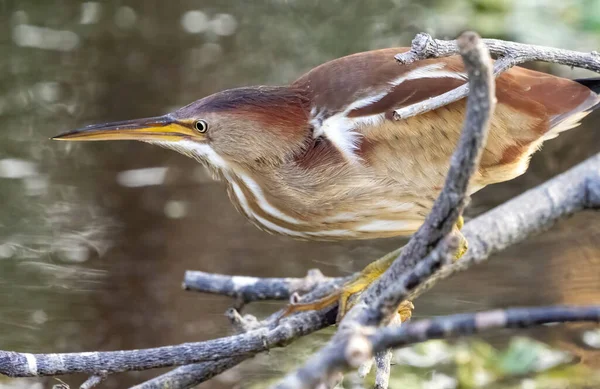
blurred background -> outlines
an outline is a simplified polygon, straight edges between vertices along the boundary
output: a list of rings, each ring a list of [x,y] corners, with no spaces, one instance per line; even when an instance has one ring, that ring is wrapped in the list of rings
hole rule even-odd
[[[309,243],[268,235],[254,228],[229,204],[223,184],[211,181],[202,167],[178,154],[145,144],[130,142],[73,144],[48,141],[51,135],[92,123],[158,115],[222,89],[245,85],[288,83],[315,65],[346,54],[384,47],[407,46],[416,32],[425,31],[439,38],[453,38],[466,29],[474,29],[484,36],[586,51],[600,49],[600,1],[596,0],[325,0],[106,0],[102,1],[50,0],[0,0],[0,293],[0,349],[28,352],[61,352],[141,348],[208,339],[231,333],[223,312],[231,303],[230,299],[182,291],[180,286],[185,269],[259,276],[303,276],[309,268],[319,267],[326,275],[347,275],[404,242],[398,239],[343,243]],[[503,388],[591,388],[600,386],[600,331],[595,326],[559,326],[527,332],[500,331],[481,339],[431,343],[397,353],[391,387],[443,389],[480,387]],[[591,304],[600,302],[600,224],[597,211],[579,214],[480,266],[441,283],[416,302],[415,318],[502,307],[550,304]],[[600,114],[589,116],[583,125],[550,142],[533,159],[529,172],[514,181],[486,188],[475,196],[468,213],[472,217],[542,182],[600,151]],[[260,356],[202,385],[206,388],[260,388],[294,365],[327,338],[327,331],[302,340],[290,348]],[[155,371],[111,376],[101,387],[123,388],[159,374]],[[33,380],[0,378],[0,388],[46,388],[58,383],[56,379]],[[591,76],[588,72],[538,63],[535,68],[569,77]],[[265,314],[279,307],[275,302],[250,305],[250,313]],[[82,377],[61,377],[74,388],[82,382]],[[361,387],[350,375],[345,387]]]

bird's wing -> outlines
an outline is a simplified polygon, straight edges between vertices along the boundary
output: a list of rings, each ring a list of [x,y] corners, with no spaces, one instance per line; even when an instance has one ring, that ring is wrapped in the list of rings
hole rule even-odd
[[[467,82],[462,60],[457,56],[419,61],[408,65],[400,65],[394,59],[395,54],[406,51],[406,48],[393,48],[355,54],[323,64],[298,79],[293,85],[307,89],[312,102],[311,119],[315,137],[325,137],[348,160],[360,159],[373,141],[385,141],[399,152],[408,152],[401,144],[411,143],[415,147],[431,152],[427,144],[432,142],[434,148],[441,148],[439,157],[446,158],[454,147],[464,116],[465,100],[435,111],[404,120],[394,121],[392,115],[394,110],[415,104],[449,91]],[[573,127],[599,101],[597,95],[584,86],[574,81],[522,68],[514,68],[497,78],[496,87],[498,105],[492,124],[492,129],[482,164],[492,165],[521,157],[538,146],[538,142],[555,136],[559,131]],[[438,145],[441,135],[452,139],[447,145]],[[420,152],[413,148],[408,151],[413,154]]]

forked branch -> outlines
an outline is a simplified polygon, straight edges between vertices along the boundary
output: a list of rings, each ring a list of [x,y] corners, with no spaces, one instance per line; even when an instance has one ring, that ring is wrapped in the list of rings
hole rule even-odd
[[[353,348],[352,343],[361,339],[360,344],[369,349],[369,339],[363,335],[380,324],[395,311],[401,301],[409,296],[410,292],[430,276],[456,251],[457,241],[448,241],[448,237],[457,222],[467,201],[467,190],[471,177],[478,167],[481,154],[486,140],[489,123],[495,104],[495,87],[492,71],[492,62],[488,51],[476,33],[464,33],[457,41],[468,75],[471,92],[468,99],[466,117],[457,148],[452,156],[449,169],[444,186],[424,224],[417,231],[388,270],[362,294],[360,303],[355,305],[340,323],[340,329],[327,346],[314,356],[301,368],[287,377],[276,387],[279,389],[314,388],[321,382],[325,382],[344,365],[338,364],[340,358],[345,360],[347,366],[353,366],[354,352],[340,353],[340,349],[347,350]]]

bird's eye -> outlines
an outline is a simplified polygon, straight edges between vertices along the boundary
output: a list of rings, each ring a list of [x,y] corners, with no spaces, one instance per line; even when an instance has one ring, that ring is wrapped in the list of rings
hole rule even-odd
[[[200,133],[204,133],[206,132],[208,128],[208,124],[206,121],[202,120],[197,120],[194,124],[194,128]]]

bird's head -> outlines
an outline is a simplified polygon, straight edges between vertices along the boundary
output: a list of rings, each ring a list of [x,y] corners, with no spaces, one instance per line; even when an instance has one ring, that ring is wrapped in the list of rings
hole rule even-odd
[[[172,149],[221,169],[226,169],[233,164],[247,165],[258,164],[276,164],[302,151],[311,137],[308,101],[303,91],[288,87],[250,87],[228,90],[209,96],[163,116],[94,125],[58,135],[52,139],[68,141],[135,140],[156,144]]]

